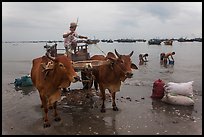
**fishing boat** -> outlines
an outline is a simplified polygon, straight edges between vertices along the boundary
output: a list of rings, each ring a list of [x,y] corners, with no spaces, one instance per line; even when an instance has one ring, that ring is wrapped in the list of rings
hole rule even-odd
[[[161,45],[161,42],[163,42],[159,39],[150,39],[148,42],[149,45]]]
[[[173,44],[173,40],[167,40],[163,42],[165,43],[163,44],[168,45],[172,45]]]

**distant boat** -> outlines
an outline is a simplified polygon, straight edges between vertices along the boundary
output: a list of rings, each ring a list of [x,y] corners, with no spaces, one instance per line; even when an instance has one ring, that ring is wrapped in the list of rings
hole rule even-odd
[[[47,40],[47,43],[51,43],[53,42],[49,40],[48,42]]]
[[[100,40],[96,39],[93,40],[89,39],[87,40],[87,44],[96,44],[100,42]]]
[[[161,45],[161,43],[162,41],[158,39],[150,39],[148,42],[149,45]]]
[[[101,42],[106,42],[108,40],[102,39]]]
[[[168,45],[172,45],[173,44],[173,40],[167,40],[163,42],[165,43],[163,44]]]
[[[135,41],[142,42],[146,42],[146,40],[144,39],[138,39]]]
[[[176,41],[181,42],[193,42],[195,40],[193,39],[181,38],[180,38]]]
[[[101,40],[101,42],[113,43],[113,40],[111,39],[105,39]]]
[[[136,42],[136,40],[134,39],[118,39],[113,41],[122,42],[127,42],[131,43],[132,42]]]
[[[108,41],[107,39],[107,43],[113,43],[113,40],[109,39]]]

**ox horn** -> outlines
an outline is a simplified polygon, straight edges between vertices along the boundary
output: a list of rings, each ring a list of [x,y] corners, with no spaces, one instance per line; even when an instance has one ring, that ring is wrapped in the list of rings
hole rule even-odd
[[[121,56],[116,50],[115,48],[115,53],[119,58]]]
[[[133,55],[134,51],[133,51],[128,55],[131,57]]]
[[[55,57],[52,57],[49,52],[46,52],[46,56],[53,61],[55,61]]]
[[[115,52],[118,57],[122,56],[116,51],[116,50],[115,48]],[[134,51],[133,51],[128,55],[131,57],[133,55]]]

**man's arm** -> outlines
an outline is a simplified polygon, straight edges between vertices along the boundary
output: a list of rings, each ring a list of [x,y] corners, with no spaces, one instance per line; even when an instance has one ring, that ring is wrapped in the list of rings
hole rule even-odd
[[[69,33],[64,33],[63,36],[63,38],[65,38],[69,36]]]
[[[169,57],[170,56],[167,57],[168,61],[170,60]]]
[[[89,38],[85,36],[81,36],[80,34],[79,38],[83,39],[81,38],[87,39]]]
[[[171,56],[171,57],[174,62],[174,59],[172,55]]]
[[[147,62],[147,60],[146,55],[144,58],[146,59],[143,61]]]
[[[63,34],[63,38],[65,38],[72,34],[74,32],[69,32],[71,33],[65,33]]]

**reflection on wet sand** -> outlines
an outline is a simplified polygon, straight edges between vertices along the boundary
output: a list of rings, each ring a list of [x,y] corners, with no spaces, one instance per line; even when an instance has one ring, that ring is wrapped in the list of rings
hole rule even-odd
[[[28,95],[32,93],[32,92],[36,90],[37,89],[33,86],[28,86],[26,87],[15,87],[15,90],[20,92],[24,95]]]
[[[160,118],[162,117],[166,117],[164,118],[171,120],[172,123],[178,123],[179,120],[194,120],[195,118],[191,116],[194,110],[194,106],[183,106],[167,104],[163,102],[159,99],[152,99],[152,113],[155,113],[153,114],[158,115],[159,113]]]
[[[72,118],[71,123],[72,123],[71,128],[73,128],[73,131],[78,131],[75,133],[81,135],[88,134],[92,135],[105,134],[117,134],[115,127],[115,119],[113,114],[109,115],[108,112],[106,114],[102,114],[99,109],[101,105],[102,101],[99,93],[95,93],[95,90],[74,90],[67,93],[65,93],[66,97],[65,99],[61,101],[61,105],[60,109],[64,112],[70,114]],[[110,97],[107,93],[107,99],[110,99]],[[109,111],[113,111],[112,109]]]
[[[73,135],[96,135],[109,134],[107,135],[117,134],[117,131],[115,127],[115,120],[116,122],[115,116],[120,113],[119,112],[113,113],[115,114],[109,113],[113,111],[111,107],[109,110],[108,108],[106,113],[104,114],[100,112],[100,104],[102,101],[99,96],[95,94],[90,90],[89,91],[81,90],[75,89],[77,90],[70,91],[66,93],[62,93],[62,100],[58,102],[58,109],[62,119],[60,122],[54,122],[54,119],[50,119],[53,120],[53,124],[50,128],[46,129],[42,128],[41,123],[42,125],[41,121],[42,117],[37,120],[34,124],[33,126],[35,127],[34,132],[38,132],[40,134],[55,134],[68,135],[66,134]],[[40,106],[41,105],[37,106],[36,111],[42,112],[44,111],[40,110]],[[52,116],[52,111],[48,114]],[[108,94],[106,98],[109,98]]]

